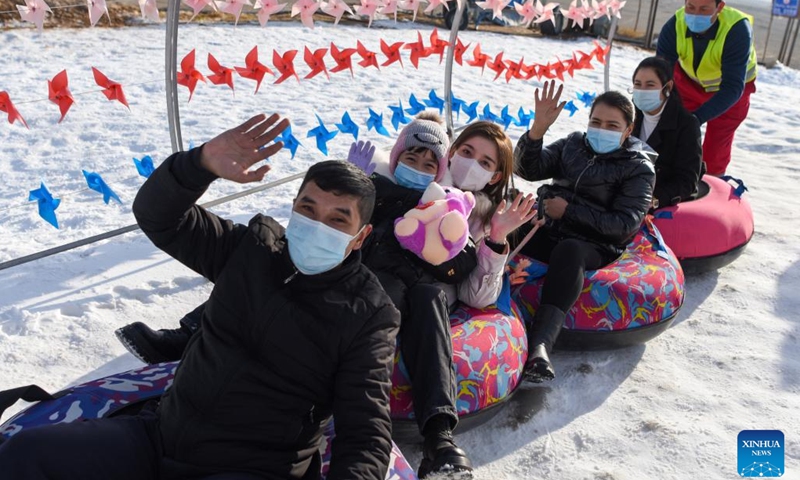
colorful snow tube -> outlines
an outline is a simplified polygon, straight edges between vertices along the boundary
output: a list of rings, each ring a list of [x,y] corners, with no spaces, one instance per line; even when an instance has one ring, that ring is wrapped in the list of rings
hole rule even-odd
[[[748,200],[741,195],[747,189],[740,180],[729,177],[718,178],[713,176],[705,175],[701,182],[697,199],[680,203],[676,205],[656,210],[654,214],[654,222],[661,233],[666,243],[674,252],[686,273],[698,273],[718,269],[732,262],[742,254],[754,233],[754,225],[753,214]],[[727,180],[734,180],[738,185],[734,188]]]
[[[43,425],[63,423],[135,413],[148,400],[159,398],[172,383],[177,362],[147,366],[84,383],[54,394],[55,399],[38,402],[19,413],[0,425],[0,436],[8,438],[27,428]],[[416,480],[417,476],[402,454],[397,445],[393,444],[386,480]],[[328,422],[320,449],[323,461],[322,472],[323,480],[327,473],[331,456],[331,447],[334,434],[333,422]]]
[[[616,261],[601,269],[586,272],[583,289],[577,301],[567,314],[564,326],[556,344],[557,348],[576,350],[593,350],[617,348],[642,343],[656,336],[668,328],[683,303],[684,297],[684,275],[678,260],[661,239],[657,229],[648,220],[622,254]],[[540,303],[545,267],[541,262],[519,255],[510,263],[513,268],[524,258],[533,263],[527,271],[539,271],[539,275],[532,275],[527,282],[514,288],[511,295],[521,308],[526,322],[530,323]]]
[[[520,383],[527,352],[527,340],[520,310],[510,301],[510,314],[504,313],[496,308],[478,309],[467,307],[460,307],[450,316],[454,367],[456,372],[457,392],[456,406],[459,417],[458,431],[464,431],[484,423],[498,413],[498,409],[513,394]],[[414,416],[410,381],[399,347],[395,357],[390,403],[393,422],[393,435],[397,438],[409,438],[418,435],[417,426]]]

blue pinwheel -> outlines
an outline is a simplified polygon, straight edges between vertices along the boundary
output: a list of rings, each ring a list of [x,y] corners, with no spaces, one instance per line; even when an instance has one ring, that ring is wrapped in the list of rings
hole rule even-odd
[[[85,170],[81,170],[84,176],[90,189],[102,194],[104,203],[108,204],[112,198],[121,204],[122,202],[118,196],[106,183],[98,173],[94,172],[88,172]]]
[[[152,158],[148,154],[140,160],[136,158],[133,158],[133,161],[140,176],[147,178],[152,174],[155,169]]]
[[[342,117],[342,123],[337,123],[336,125],[340,132],[353,135],[354,139],[358,140],[359,129],[358,125],[352,120],[347,110]]]
[[[369,108],[369,117],[367,120],[367,126],[368,130],[373,129],[379,134],[389,137],[391,136],[383,124],[383,113],[377,114],[373,109]]]
[[[317,147],[324,155],[328,156],[327,142],[334,138],[339,133],[338,130],[330,131],[326,128],[323,122],[319,116],[315,115],[318,121],[319,125],[308,132],[307,137],[315,137]]]
[[[289,150],[291,154],[291,158],[294,159],[298,147],[302,145],[299,141],[293,134],[291,125],[288,126],[276,140],[283,143],[283,148]]]
[[[410,123],[411,119],[406,115],[401,101],[400,100],[397,106],[390,106],[388,107],[392,112],[391,122],[396,132],[401,124],[406,124]]]
[[[29,191],[29,201],[33,201],[36,200],[38,204],[38,212],[40,217],[58,229],[59,227],[55,211],[59,206],[61,199],[55,199],[42,181],[38,189]]]

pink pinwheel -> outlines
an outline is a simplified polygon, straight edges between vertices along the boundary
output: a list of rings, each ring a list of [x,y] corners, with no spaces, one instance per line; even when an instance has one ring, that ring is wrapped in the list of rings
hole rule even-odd
[[[376,11],[380,4],[377,0],[361,0],[361,6],[356,8],[356,14],[359,15],[368,16],[368,27],[370,27],[376,13]]]
[[[559,3],[551,2],[543,6],[540,1],[541,0],[536,0],[536,11],[539,17],[532,23],[542,23],[549,20],[555,26],[554,8],[559,5],[557,4]]]
[[[597,4],[596,0],[581,0],[581,9],[583,13],[584,18],[589,20],[589,24],[592,25],[595,19],[599,18],[600,16],[597,11]]]
[[[299,0],[292,5],[291,16],[293,17],[300,13],[300,15],[303,25],[309,28],[314,28],[313,15],[319,8],[320,4],[314,0]]]
[[[351,8],[342,0],[330,0],[326,3],[322,3],[321,9],[325,13],[335,18],[334,25],[338,25],[339,22],[344,13],[352,14],[353,12]]]
[[[150,21],[159,22],[160,20],[158,9],[156,2],[156,0],[139,0],[139,4],[142,16],[142,18],[152,20]]]
[[[45,13],[50,12],[52,13],[48,5],[42,0],[25,0],[26,6],[17,5],[20,15],[22,20],[34,23],[39,31],[43,31],[43,24]]]
[[[217,5],[220,11],[230,14],[235,16],[235,26],[238,25],[238,21],[240,17],[242,9],[246,5],[251,6],[250,0],[228,0],[226,1],[218,2]]]
[[[398,0],[383,0],[383,5],[379,11],[382,15],[386,15],[393,14],[394,16],[394,20],[397,21]]]
[[[193,16],[189,19],[190,23],[205,7],[205,6],[210,5],[214,11],[218,10],[214,0],[183,0],[186,5],[193,9]]]
[[[534,0],[528,0],[524,3],[515,3],[514,7],[519,15],[523,17],[522,20],[525,28],[528,28],[536,17],[537,15]]]
[[[424,9],[424,13],[428,14],[432,13],[433,10],[439,6],[443,6],[445,10],[449,10],[449,7],[447,3],[448,0],[429,0],[429,5]]]
[[[510,2],[510,0],[486,0],[484,1],[476,2],[476,5],[486,10],[493,10],[493,19],[502,17],[502,11]]]
[[[569,7],[565,13],[562,9],[564,18],[571,20],[573,25],[582,25],[584,18],[584,12],[582,8],[577,6],[577,0],[572,0]]]
[[[257,16],[262,27],[265,27],[271,15],[281,11],[287,4],[281,4],[276,0],[256,0],[253,8],[258,10]]]
[[[91,26],[95,26],[96,24],[104,14],[108,17],[110,22],[110,17],[108,13],[106,2],[105,0],[87,0],[87,4],[89,12],[89,15]]]
[[[413,15],[412,22],[415,22],[417,14],[421,1],[422,0],[399,0],[398,5],[401,9],[413,11]]]
[[[610,16],[616,16],[617,18],[621,18],[620,10],[624,7],[627,2],[626,1],[612,0],[608,0],[608,9]]]
[[[603,0],[599,2],[592,0],[592,5],[595,12],[594,17],[595,19],[599,18],[603,16],[610,18],[611,14],[608,10],[608,4],[607,0]]]

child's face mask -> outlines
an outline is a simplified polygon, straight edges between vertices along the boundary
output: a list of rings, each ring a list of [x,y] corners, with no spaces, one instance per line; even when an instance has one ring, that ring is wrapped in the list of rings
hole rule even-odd
[[[421,172],[402,163],[398,163],[394,173],[395,179],[399,185],[408,188],[421,191],[424,191],[427,187],[435,178],[435,174]]]

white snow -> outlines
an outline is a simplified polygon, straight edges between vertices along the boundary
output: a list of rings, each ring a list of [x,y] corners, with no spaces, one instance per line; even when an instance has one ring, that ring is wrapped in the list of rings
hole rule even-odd
[[[742,257],[723,270],[687,279],[685,304],[672,328],[646,345],[610,352],[554,354],[558,378],[547,387],[525,387],[491,423],[457,437],[474,461],[480,479],[622,480],[684,478],[726,479],[737,476],[737,434],[744,429],[780,429],[786,434],[786,478],[800,478],[800,358],[800,299],[800,228],[797,216],[800,204],[800,72],[782,67],[760,70],[749,117],[738,131],[730,174],[745,179],[756,220],[756,234]],[[158,164],[170,154],[164,87],[164,25],[117,29],[17,29],[0,32],[0,91],[7,90],[31,128],[0,123],[0,262],[135,223],[129,208],[141,181],[131,160],[150,153]],[[156,328],[174,327],[180,317],[207,297],[211,285],[152,246],[138,231],[0,272],[0,390],[34,382],[51,391],[140,365],[112,335],[115,328],[141,320]],[[384,123],[391,132],[389,105],[414,93],[420,100],[433,88],[442,96],[444,65],[431,56],[414,69],[403,49],[404,69],[396,64],[376,70],[355,66],[355,77],[342,73],[273,85],[268,75],[256,96],[254,82],[236,76],[236,95],[226,87],[200,83],[190,104],[187,89],[179,87],[184,144],[202,142],[260,112],[278,111],[292,118],[295,135],[303,144],[293,161],[285,150],[272,159],[271,181],[296,173],[325,158],[304,135],[315,126],[317,113],[331,130],[347,110],[361,127],[361,136],[388,146],[391,141],[365,129],[368,107],[384,113]],[[244,55],[258,43],[262,63],[272,67],[272,50],[300,49],[295,63],[302,78],[308,70],[302,59],[302,47],[355,47],[356,38],[377,52],[380,40],[414,42],[418,28],[428,43],[429,26],[378,21],[372,27],[319,24],[312,30],[293,23],[270,22],[265,30],[256,25],[181,25],[178,58],[197,48],[197,67],[204,72],[209,51],[225,66],[244,65]],[[469,30],[460,35],[465,44],[480,42],[484,53],[539,63],[569,58],[576,49],[591,50],[590,39],[567,41],[497,35]],[[533,108],[534,82],[492,80],[494,72],[455,66],[453,92],[468,101],[489,102],[496,114],[502,106]],[[242,222],[260,210],[285,222],[298,181],[214,208],[215,212]],[[634,67],[648,52],[616,43],[612,57],[611,88],[625,90]],[[57,230],[39,218],[27,196],[42,180],[62,203],[57,213],[62,228]],[[47,80],[66,68],[76,103],[60,125],[58,108],[47,101]],[[132,109],[106,100],[93,83],[91,65],[124,86]],[[566,80],[565,96],[576,100],[577,91],[602,91],[602,69],[580,71]],[[125,203],[103,205],[100,195],[87,189],[80,169],[99,172]],[[571,118],[564,112],[546,141],[586,127],[588,109],[582,108]],[[202,200],[209,200],[248,188],[219,180]],[[329,144],[330,158],[344,158],[352,138],[341,133]],[[418,445],[400,444],[414,465],[421,458]],[[508,130],[514,142],[523,130],[514,126]],[[24,407],[17,404],[3,418]]]

